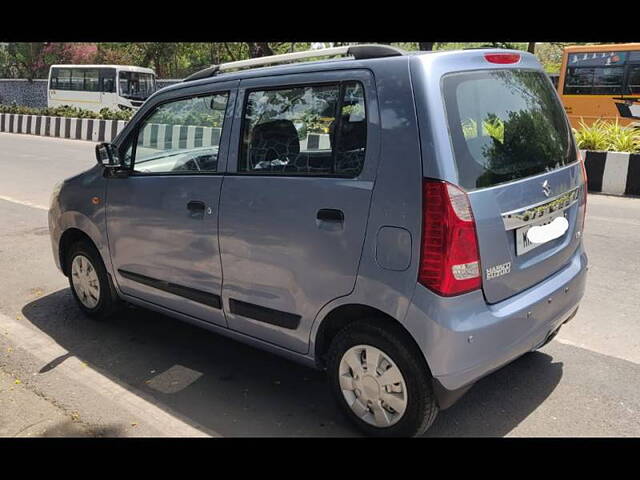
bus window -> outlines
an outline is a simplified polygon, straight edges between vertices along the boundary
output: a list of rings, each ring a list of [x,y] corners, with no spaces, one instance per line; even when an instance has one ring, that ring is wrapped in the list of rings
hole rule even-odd
[[[62,69],[56,68],[52,70],[51,79],[51,84],[50,88],[54,90],[71,90],[71,69]]]
[[[49,85],[49,89],[59,89],[58,85],[59,79],[58,81],[59,73],[59,69],[53,68],[51,70]]]
[[[152,74],[127,71],[119,71],[119,84],[120,96],[131,99],[144,100],[150,96],[155,91],[154,78]]]
[[[611,67],[609,68],[595,68],[594,71],[593,94],[620,94],[622,91],[622,84],[624,71],[624,67]]]
[[[586,94],[590,93],[591,88],[593,81],[594,68],[575,68],[569,67],[566,74],[564,90],[564,94]]]
[[[620,66],[614,67],[569,67],[566,74],[564,94],[602,94],[607,95],[620,94],[622,90],[622,83],[624,72],[624,67]]]
[[[100,91],[99,84],[99,71],[96,69],[89,69],[84,71],[84,86],[83,91],[89,91],[96,92]]]
[[[115,69],[106,69],[102,68],[104,69],[100,69],[100,77],[101,91],[107,93],[115,93]]]
[[[71,90],[78,91],[82,91],[84,88],[84,70],[75,68],[71,70]]]
[[[640,94],[640,65],[635,65],[630,67],[628,79],[628,92],[632,94]]]

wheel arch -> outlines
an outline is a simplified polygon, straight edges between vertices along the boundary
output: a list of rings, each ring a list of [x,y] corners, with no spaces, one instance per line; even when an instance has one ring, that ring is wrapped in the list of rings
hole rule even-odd
[[[362,304],[351,303],[338,306],[333,309],[323,318],[318,327],[315,337],[313,347],[315,361],[318,368],[324,369],[326,365],[325,362],[325,357],[330,345],[331,341],[339,331],[349,324],[358,321],[366,320],[376,324],[392,328],[400,332],[406,339],[410,347],[416,351],[419,355],[427,369],[430,370],[427,360],[414,337],[408,329],[399,321],[388,314],[374,307]]]
[[[94,246],[101,256],[108,273],[110,273],[110,265],[106,242],[106,233],[101,227],[104,221],[104,217],[99,215],[87,215],[83,212],[75,210],[70,210],[63,213],[55,222],[57,232],[62,232],[59,236],[57,243],[57,251],[61,269],[65,275],[67,275],[64,256],[69,247],[76,241],[84,238]]]
[[[332,339],[343,328],[351,323],[365,319],[380,326],[392,328],[406,339],[408,348],[412,350],[424,366],[432,379],[432,386],[439,408],[443,410],[450,407],[471,387],[473,383],[453,391],[445,389],[440,383],[437,378],[433,377],[426,353],[419,346],[414,335],[399,321],[388,314],[374,307],[360,304],[345,304],[336,307],[324,317],[318,327],[313,347],[316,367],[320,369],[326,369],[325,357]]]
[[[80,229],[75,227],[71,227],[66,229],[61,236],[58,247],[58,252],[61,269],[65,276],[68,276],[66,257],[70,247],[77,242],[83,240],[89,242],[99,253],[99,250],[96,244],[93,240],[87,233]]]

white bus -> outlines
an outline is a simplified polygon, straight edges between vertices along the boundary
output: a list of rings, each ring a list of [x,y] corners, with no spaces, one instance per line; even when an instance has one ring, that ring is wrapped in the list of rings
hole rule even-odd
[[[112,109],[137,109],[156,89],[156,78],[155,73],[152,69],[134,66],[112,65],[52,65],[49,72],[48,93],[48,107],[54,107],[66,105],[94,111],[98,111],[106,107]]]

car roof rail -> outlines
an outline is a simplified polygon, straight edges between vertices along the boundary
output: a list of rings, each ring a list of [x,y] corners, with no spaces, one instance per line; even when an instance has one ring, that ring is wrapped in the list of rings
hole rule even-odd
[[[365,59],[407,55],[407,52],[399,48],[388,45],[370,44],[344,46],[302,51],[255,58],[230,62],[214,65],[194,73],[183,80],[183,82],[191,81],[214,76],[225,71],[263,66],[289,63],[294,61],[312,58],[338,56],[340,55],[351,56],[355,59]]]

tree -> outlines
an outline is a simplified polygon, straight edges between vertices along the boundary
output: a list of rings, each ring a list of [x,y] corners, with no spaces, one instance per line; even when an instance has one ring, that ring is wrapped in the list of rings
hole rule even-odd
[[[67,64],[90,64],[95,62],[97,57],[98,49],[96,44],[88,43],[47,43],[42,50],[42,54],[44,62],[48,68],[52,64],[60,63]]]
[[[47,69],[43,57],[43,50],[46,44],[43,42],[32,42],[30,43],[20,42],[8,44],[6,49],[8,60],[7,68],[14,78],[24,77],[30,80],[40,77]]]
[[[435,42],[419,42],[418,44],[419,48],[417,48],[421,51],[432,51],[435,45]]]
[[[172,70],[170,64],[179,48],[177,43],[167,42],[147,42],[137,44],[142,54],[142,64],[146,66],[151,64],[159,78],[167,78],[167,74]]]
[[[137,49],[130,44],[124,43],[97,43],[96,63],[101,64],[132,65],[138,65]]]
[[[249,54],[250,58],[254,58],[273,55],[273,51],[267,42],[246,42],[249,47]]]
[[[185,43],[151,42],[136,43],[111,42],[94,44],[82,43],[20,43],[0,45],[0,75],[12,77],[43,78],[47,76],[49,65],[57,63],[85,63],[131,65],[153,68],[159,78],[183,78],[210,65],[270,55],[306,50],[310,48],[311,42],[193,42]]]
[[[508,49],[516,49],[515,45],[511,43],[507,42],[489,42],[483,45],[483,47],[499,48]]]

